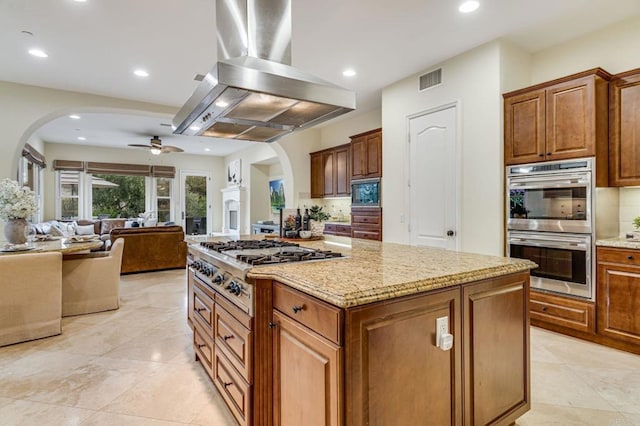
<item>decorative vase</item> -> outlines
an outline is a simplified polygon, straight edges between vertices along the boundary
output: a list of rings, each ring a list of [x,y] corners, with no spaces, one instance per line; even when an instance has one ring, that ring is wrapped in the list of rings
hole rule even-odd
[[[309,222],[309,227],[312,236],[321,236],[323,235],[324,227],[324,222],[311,219]]]
[[[27,232],[28,223],[26,219],[22,218],[20,219],[10,219],[5,223],[4,228],[4,234],[8,242],[12,244],[22,244],[26,243],[27,239]]]

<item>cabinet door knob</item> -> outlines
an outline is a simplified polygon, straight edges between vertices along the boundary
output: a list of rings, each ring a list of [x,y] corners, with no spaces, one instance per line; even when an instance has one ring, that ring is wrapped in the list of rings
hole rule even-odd
[[[277,324],[273,322],[269,322],[268,325],[269,328],[271,329],[275,328]]]
[[[546,155],[548,156],[552,155],[552,152],[547,152]]]
[[[633,256],[632,255],[628,255],[627,258],[629,260],[633,260]]]
[[[542,307],[542,311],[545,312],[546,312],[548,308],[545,306],[546,307]]]
[[[539,157],[544,157],[544,155],[545,154],[541,153],[540,152]]]
[[[304,305],[301,306],[299,305],[295,306],[294,305],[292,309],[294,313],[295,314],[296,314],[304,309]]]

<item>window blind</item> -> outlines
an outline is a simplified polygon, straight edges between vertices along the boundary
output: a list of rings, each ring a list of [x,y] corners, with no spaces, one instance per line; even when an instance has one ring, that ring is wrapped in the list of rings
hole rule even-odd
[[[28,159],[32,163],[37,165],[43,168],[46,168],[46,163],[45,156],[40,153],[39,151],[29,144],[25,142],[22,152],[22,156]]]

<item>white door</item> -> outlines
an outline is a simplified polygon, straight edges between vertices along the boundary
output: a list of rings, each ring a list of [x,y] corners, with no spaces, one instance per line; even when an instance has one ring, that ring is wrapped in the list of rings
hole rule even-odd
[[[410,164],[410,197],[411,213],[410,228],[412,244],[456,250],[458,246],[457,229],[458,220],[457,201],[457,181],[458,174],[456,120],[456,106],[450,106],[438,110],[410,118],[409,124]]]
[[[211,213],[211,200],[209,188],[210,177],[210,173],[206,172],[190,171],[181,171],[180,176],[181,209],[180,222],[187,235],[206,235],[211,225],[212,216]]]

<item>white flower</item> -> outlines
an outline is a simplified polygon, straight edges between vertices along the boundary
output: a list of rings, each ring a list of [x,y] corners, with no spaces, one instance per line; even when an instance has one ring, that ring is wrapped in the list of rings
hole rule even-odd
[[[21,187],[16,181],[6,178],[0,182],[0,219],[6,220],[13,219],[22,219],[27,218],[34,214],[37,210],[37,206],[35,193],[27,187]]]

